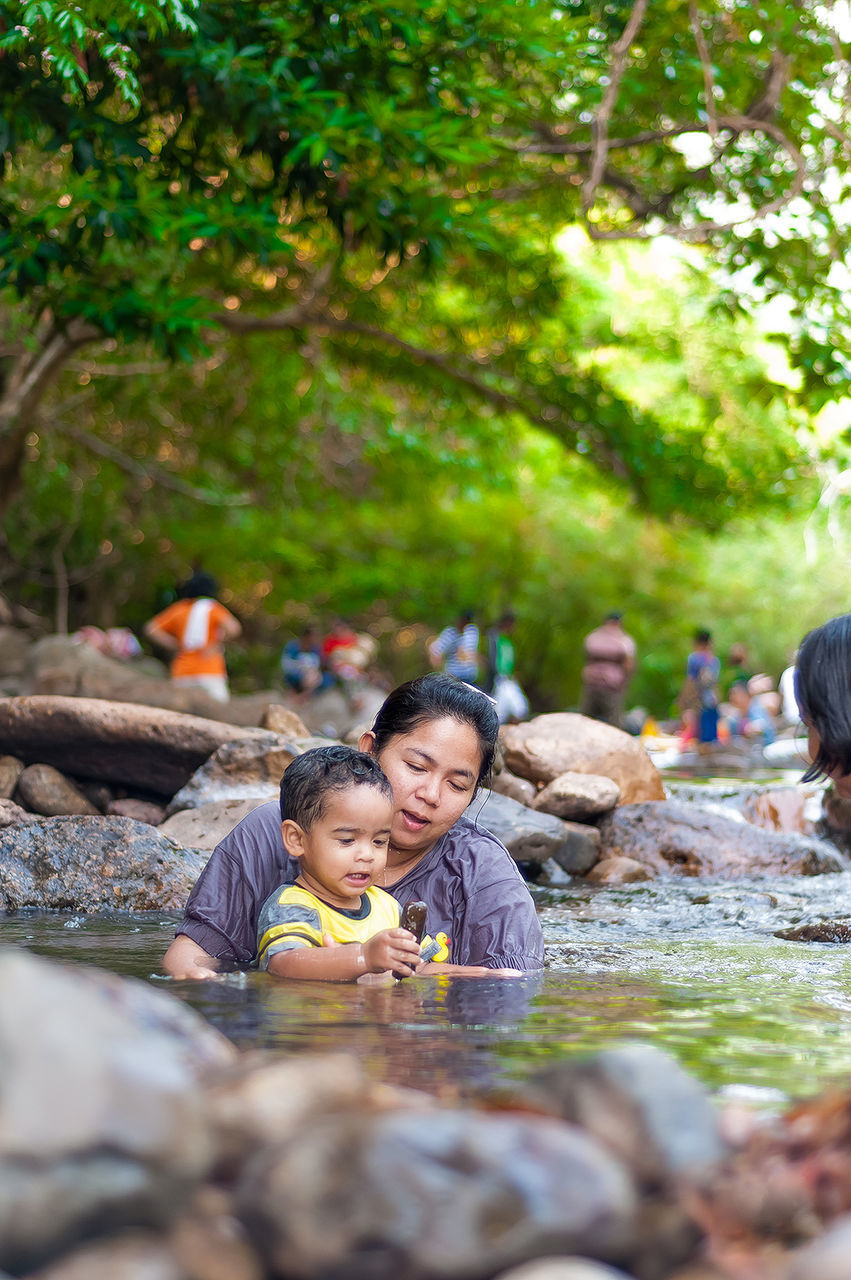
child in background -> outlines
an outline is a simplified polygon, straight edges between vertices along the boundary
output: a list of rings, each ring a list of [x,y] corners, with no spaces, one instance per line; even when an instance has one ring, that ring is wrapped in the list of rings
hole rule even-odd
[[[411,976],[420,962],[419,944],[412,933],[399,927],[400,909],[398,902],[375,884],[385,869],[393,809],[391,785],[374,757],[345,746],[315,748],[296,758],[283,775],[280,794],[283,842],[286,852],[300,863],[297,880],[274,891],[263,906],[258,923],[258,966],[278,976],[303,979],[353,980],[365,974],[392,971],[398,976]]]
[[[750,693],[748,683],[740,679],[732,684],[729,691],[728,698],[733,710],[730,726],[731,733],[735,736],[750,739],[760,739],[763,745],[769,744],[775,740],[774,724],[770,715],[759,699]]]

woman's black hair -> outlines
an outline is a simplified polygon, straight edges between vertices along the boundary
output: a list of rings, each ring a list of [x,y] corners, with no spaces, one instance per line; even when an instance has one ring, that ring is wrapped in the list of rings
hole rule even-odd
[[[806,782],[835,773],[851,774],[851,614],[844,614],[809,632],[801,643],[797,657],[794,682],[796,699],[804,723],[815,730],[819,739],[819,748],[812,763],[801,779]]]
[[[396,688],[387,697],[378,712],[372,729],[376,756],[395,737],[408,733],[421,725],[440,718],[449,717],[469,726],[475,731],[482,757],[477,785],[488,785],[495,753],[499,723],[493,700],[480,690],[449,674],[436,672],[419,677]]]

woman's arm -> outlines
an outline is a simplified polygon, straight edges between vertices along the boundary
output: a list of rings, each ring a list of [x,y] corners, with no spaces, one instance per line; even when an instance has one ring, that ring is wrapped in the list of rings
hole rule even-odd
[[[202,980],[218,977],[219,960],[209,955],[200,945],[184,934],[179,934],[170,945],[163,959],[163,968],[167,974],[177,979],[187,979]]]

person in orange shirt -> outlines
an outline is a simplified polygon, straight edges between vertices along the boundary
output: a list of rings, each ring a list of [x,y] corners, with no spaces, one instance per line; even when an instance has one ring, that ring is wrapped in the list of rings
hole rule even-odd
[[[178,588],[178,599],[145,624],[145,635],[154,643],[174,654],[170,665],[171,681],[179,686],[201,688],[217,701],[224,702],[230,700],[224,653],[224,642],[238,638],[242,632],[241,624],[227,609],[216,600],[217,584],[209,574],[196,569],[188,580]]]

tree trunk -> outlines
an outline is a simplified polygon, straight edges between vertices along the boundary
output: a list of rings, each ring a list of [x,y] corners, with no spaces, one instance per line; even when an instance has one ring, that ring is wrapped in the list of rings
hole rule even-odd
[[[73,322],[65,332],[50,326],[34,351],[23,351],[13,362],[0,397],[0,520],[3,517],[20,485],[27,437],[35,425],[37,410],[47,390],[69,356],[82,346],[99,336],[98,332],[89,326]]]

